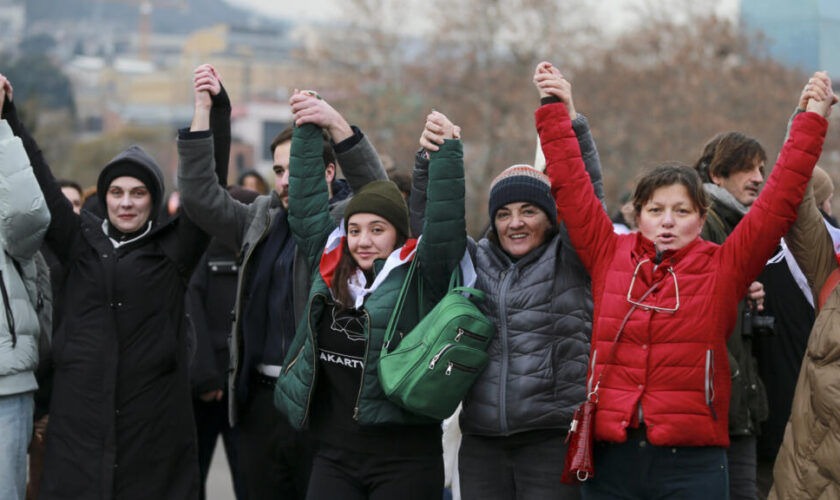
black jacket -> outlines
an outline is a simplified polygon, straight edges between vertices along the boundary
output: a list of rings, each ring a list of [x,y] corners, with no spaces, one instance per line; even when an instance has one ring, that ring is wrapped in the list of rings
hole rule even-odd
[[[184,309],[186,284],[210,238],[182,214],[154,226],[147,235],[116,248],[103,229],[103,220],[87,210],[77,216],[60,190],[37,145],[22,126],[10,102],[2,114],[23,141],[53,218],[45,239],[66,270],[61,320],[54,334],[53,355],[55,374],[40,499],[197,499],[199,487],[196,439],[187,372],[187,319]],[[132,149],[123,160],[146,169],[153,179],[162,179],[159,168],[149,156]],[[221,162],[219,172],[220,179],[226,178],[226,162]]]
[[[225,389],[228,361],[227,339],[232,323],[232,311],[235,301],[238,268],[235,253],[214,240],[197,267],[189,286],[187,306],[196,331],[196,355],[191,368],[191,382],[194,395],[199,396],[208,392]]]
[[[762,380],[759,376],[756,360],[753,354],[753,335],[751,325],[745,324],[745,312],[749,307],[746,298],[739,303],[736,325],[727,341],[727,346],[732,380],[729,413],[729,435],[758,435],[760,428],[760,424],[767,419],[768,413],[767,395]],[[701,234],[704,239],[721,245],[733,231],[746,212],[729,193],[713,184],[708,183],[703,186],[709,195],[711,202]]]

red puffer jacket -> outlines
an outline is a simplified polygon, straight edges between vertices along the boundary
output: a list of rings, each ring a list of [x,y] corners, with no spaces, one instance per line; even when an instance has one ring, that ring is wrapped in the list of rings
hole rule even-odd
[[[821,152],[828,121],[814,113],[801,113],[794,122],[791,133],[759,198],[722,246],[698,239],[680,249],[663,253],[660,266],[654,266],[654,244],[640,234],[616,235],[610,221],[592,190],[564,104],[546,104],[536,111],[536,121],[560,218],[565,222],[573,245],[592,278],[592,292],[595,304],[589,377],[590,390],[598,380],[613,347],[610,366],[600,383],[595,432],[596,440],[625,442],[627,426],[638,423],[637,407],[640,403],[649,441],[656,446],[728,446],[730,376],[725,341],[735,322],[737,304],[793,222],[813,168]],[[657,287],[643,303],[670,310],[680,305],[675,313],[640,307],[631,313],[617,346],[612,345],[620,325],[632,306],[626,297],[638,269],[631,297],[636,301],[656,283]]]

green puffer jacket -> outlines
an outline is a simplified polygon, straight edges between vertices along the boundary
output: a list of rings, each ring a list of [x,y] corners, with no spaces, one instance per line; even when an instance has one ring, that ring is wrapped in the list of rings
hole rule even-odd
[[[727,346],[731,376],[731,394],[729,412],[729,434],[734,436],[741,435],[757,435],[760,428],[760,423],[768,418],[768,405],[765,387],[759,376],[757,363],[752,351],[752,337],[744,334],[743,322],[747,299],[739,301],[736,325],[727,341]],[[704,185],[712,201],[700,236],[704,239],[721,245],[737,225],[745,213],[742,207],[736,206],[734,198],[713,185]]]
[[[274,404],[287,418],[292,426],[299,429],[307,425],[317,376],[317,347],[316,332],[321,316],[325,312],[330,291],[319,273],[320,259],[328,237],[336,227],[327,210],[327,190],[321,153],[321,132],[315,125],[305,125],[294,130],[290,160],[289,221],[293,234],[312,271],[312,284],[305,317],[301,321],[275,389]],[[428,195],[423,235],[415,256],[418,260],[417,273],[423,281],[423,305],[418,304],[417,296],[408,295],[398,328],[399,332],[408,332],[421,318],[418,308],[428,312],[446,292],[451,273],[464,254],[466,246],[464,173],[461,141],[447,140],[439,151],[431,154]],[[367,343],[361,388],[357,400],[354,418],[362,425],[389,424],[428,424],[434,420],[411,413],[389,401],[382,391],[377,372],[379,356],[386,328],[408,268],[404,265],[392,270],[388,277],[366,300],[364,306]],[[374,264],[377,273],[385,261],[379,260]]]

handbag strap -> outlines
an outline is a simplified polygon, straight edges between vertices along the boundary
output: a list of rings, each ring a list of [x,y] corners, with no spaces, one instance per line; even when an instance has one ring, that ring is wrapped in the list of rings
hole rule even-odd
[[[655,282],[641,297],[637,303],[632,303],[631,307],[626,314],[612,343],[604,368],[599,375],[598,379],[593,389],[587,396],[587,401],[591,401],[598,402],[598,392],[600,383],[612,360],[616,349],[617,344],[630,316],[647,297],[651,293],[657,288],[660,282]]]
[[[416,257],[412,260],[404,280],[392,314],[386,329],[383,341],[383,349],[387,352],[391,341],[394,335],[398,321],[401,315],[405,300],[408,294],[408,290],[411,285],[418,259]],[[483,292],[474,288],[460,286],[461,279],[460,266],[457,264],[451,275],[447,293],[454,291],[468,293],[477,297],[483,300],[485,296]],[[419,302],[422,306],[422,280],[418,283],[421,298]]]
[[[399,318],[413,277],[418,260],[415,255],[410,264],[406,275],[404,279],[392,314],[386,329],[383,341],[383,349],[387,352],[395,331],[397,322]]]

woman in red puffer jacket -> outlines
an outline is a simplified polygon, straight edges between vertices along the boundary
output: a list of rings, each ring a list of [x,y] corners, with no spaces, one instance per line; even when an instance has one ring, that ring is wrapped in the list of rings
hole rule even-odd
[[[687,166],[660,166],[640,178],[633,200],[639,233],[618,236],[590,186],[565,106],[561,101],[544,103],[536,112],[536,121],[559,216],[565,221],[573,245],[592,278],[592,292],[595,305],[588,389],[598,394],[595,421],[595,476],[583,484],[583,498],[727,498],[728,492],[725,447],[729,445],[727,416],[730,396],[730,376],[725,341],[736,320],[736,306],[796,218],[797,209],[822,148],[829,112],[835,100],[826,74],[814,79],[822,100],[811,99],[806,112],[798,116],[761,196],[722,246],[699,239],[708,205],[699,175]],[[540,63],[533,79],[542,97],[560,96],[558,89],[567,84],[560,73],[548,63]]]

